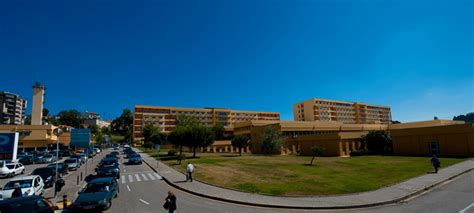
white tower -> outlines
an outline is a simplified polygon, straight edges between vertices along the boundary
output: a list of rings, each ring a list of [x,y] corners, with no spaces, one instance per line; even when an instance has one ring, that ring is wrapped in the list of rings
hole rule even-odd
[[[36,83],[33,86],[34,91],[33,98],[32,110],[31,119],[31,125],[42,125],[43,109],[44,97],[44,93],[45,87],[38,82],[34,82]]]

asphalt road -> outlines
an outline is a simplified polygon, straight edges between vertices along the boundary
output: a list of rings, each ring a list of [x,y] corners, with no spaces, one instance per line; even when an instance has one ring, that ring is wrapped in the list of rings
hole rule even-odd
[[[156,179],[157,175],[151,169],[144,164],[140,165],[126,165],[122,164],[122,176],[119,181],[120,187],[120,194],[117,198],[113,200],[111,209],[106,212],[117,212],[121,213],[130,212],[166,212],[162,206],[168,190],[174,191],[177,198],[177,212],[184,213],[190,212],[195,213],[249,212],[260,212],[265,213],[282,212],[380,212],[459,212],[472,204],[472,206],[461,213],[474,212],[474,179],[474,172],[462,175],[454,180],[406,202],[398,204],[371,208],[339,211],[335,210],[326,211],[306,210],[276,209],[240,205],[222,202],[199,197],[175,189],[168,186],[164,181]]]

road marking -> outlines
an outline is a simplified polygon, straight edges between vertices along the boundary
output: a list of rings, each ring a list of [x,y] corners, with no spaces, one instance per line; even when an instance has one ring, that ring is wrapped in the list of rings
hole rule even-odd
[[[144,181],[148,181],[148,179],[145,174],[142,173],[141,176],[143,177]]]
[[[161,181],[162,177],[156,173],[154,173],[154,174],[159,181],[160,179]]]
[[[135,174],[135,176],[138,182],[142,181],[141,180],[138,174]]]
[[[128,191],[132,191],[131,190],[129,186],[128,184],[127,186],[126,186]]]
[[[149,205],[151,204],[147,202],[142,199],[140,199],[138,200],[147,205]]]
[[[155,180],[155,178],[152,174],[148,173],[147,174],[150,178],[151,180]]]
[[[124,184],[126,182],[125,177],[124,175],[121,176],[122,180],[122,184]]]
[[[474,206],[474,203],[471,203],[470,205],[460,211],[459,212],[459,213],[463,213],[467,212],[467,210]]]
[[[129,182],[133,182],[133,178],[132,175],[128,175],[129,181]]]

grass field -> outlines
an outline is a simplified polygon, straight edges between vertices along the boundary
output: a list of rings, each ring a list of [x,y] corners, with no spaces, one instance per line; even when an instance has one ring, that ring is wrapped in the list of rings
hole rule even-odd
[[[181,165],[177,165],[176,161],[165,156],[165,152],[149,151],[152,156],[159,158],[165,163],[184,173],[187,161],[193,163],[196,169],[194,175],[195,179],[212,184],[228,188],[249,192],[274,195],[329,195],[353,193],[373,190],[400,182],[426,173],[433,170],[428,157],[371,156],[364,156],[347,158],[335,157],[316,158],[313,166],[308,165],[312,157],[273,155],[275,156],[253,155],[246,155],[240,156],[233,154],[211,153],[205,154],[199,153],[197,158],[192,159],[188,158]],[[466,160],[457,158],[441,158],[442,167],[448,166]]]

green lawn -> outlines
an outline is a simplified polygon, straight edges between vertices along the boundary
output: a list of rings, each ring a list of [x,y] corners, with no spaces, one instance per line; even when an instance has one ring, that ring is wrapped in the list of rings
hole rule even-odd
[[[156,153],[156,151],[149,151],[154,157],[159,158],[165,163],[183,172],[185,171],[186,163],[191,162],[196,166],[194,177],[199,180],[216,185],[248,192],[276,195],[328,195],[353,193],[373,190],[400,182],[426,173],[433,170],[430,163],[430,158],[426,157],[373,156],[364,156],[347,158],[333,157],[316,158],[313,166],[306,165],[310,162],[311,157],[273,155],[275,156],[251,155],[240,156],[232,154],[212,153],[207,154],[199,153],[198,158],[185,160],[181,165],[177,165],[176,161],[165,156],[167,152]],[[455,158],[440,158],[443,167],[466,160]]]

